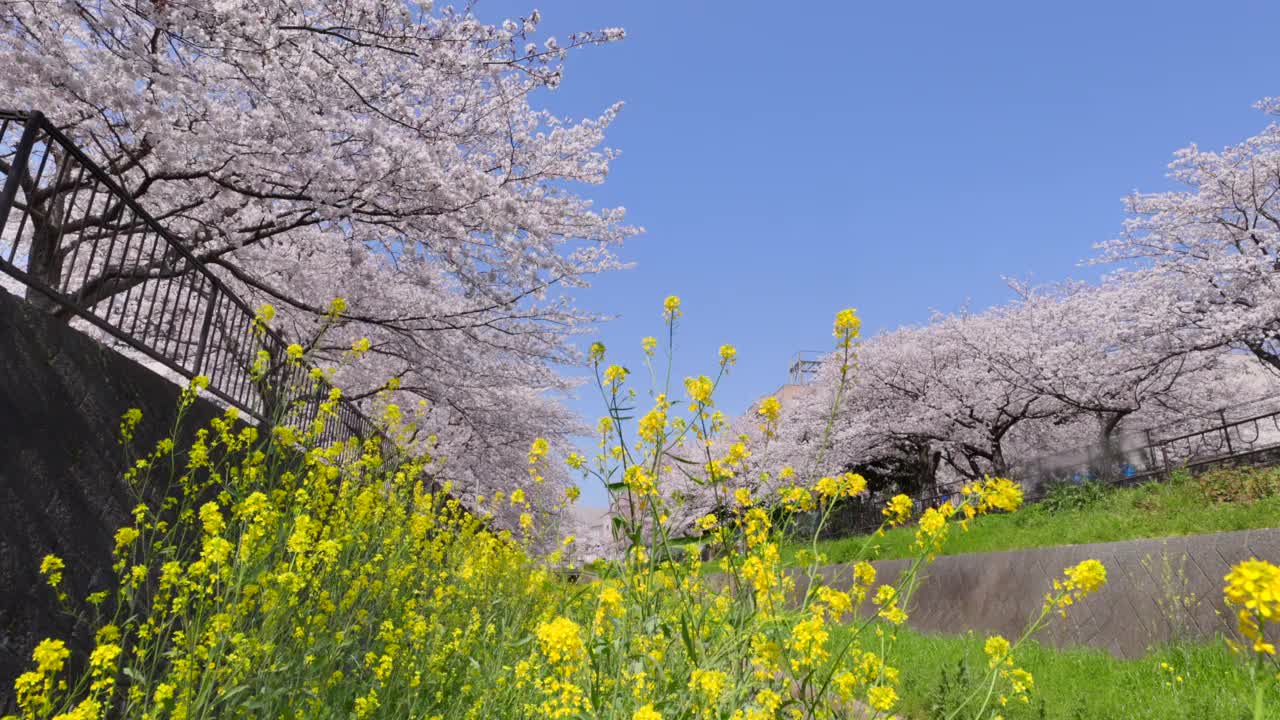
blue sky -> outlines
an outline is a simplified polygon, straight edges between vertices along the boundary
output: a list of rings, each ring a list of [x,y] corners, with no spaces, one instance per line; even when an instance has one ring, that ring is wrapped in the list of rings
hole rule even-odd
[[[475,13],[488,22],[541,10],[544,32],[562,37],[575,30],[621,25],[629,39],[572,56],[561,89],[539,97],[550,109],[572,117],[595,115],[618,99],[627,104],[607,138],[621,153],[606,185],[586,192],[605,206],[625,205],[632,221],[648,231],[622,251],[636,268],[599,278],[596,287],[576,295],[583,307],[620,316],[598,330],[615,360],[639,369],[639,339],[661,331],[661,300],[679,293],[686,307],[677,344],[677,375],[713,370],[719,344],[732,341],[740,351],[740,361],[718,398],[720,407],[733,414],[785,382],[788,359],[796,350],[828,348],[832,315],[841,307],[857,307],[869,332],[926,320],[932,310],[980,309],[1009,299],[1003,275],[1046,281],[1096,278],[1099,269],[1081,266],[1095,243],[1114,236],[1123,218],[1121,198],[1132,189],[1164,190],[1171,152],[1191,142],[1215,148],[1255,133],[1268,119],[1250,106],[1261,97],[1280,94],[1280,48],[1269,35],[1280,23],[1280,4],[1259,2],[892,3],[618,2],[605,0],[528,3],[480,0]],[[572,405],[593,419],[602,410],[592,393]],[[603,504],[603,490],[587,487],[585,504]]]

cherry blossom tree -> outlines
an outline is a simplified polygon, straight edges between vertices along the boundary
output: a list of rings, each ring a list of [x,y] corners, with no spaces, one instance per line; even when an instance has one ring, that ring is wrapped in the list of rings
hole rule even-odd
[[[1000,475],[1009,468],[1004,446],[1005,436],[1021,422],[1060,412],[1057,401],[1011,380],[1000,368],[1009,359],[1001,352],[1009,338],[1001,318],[990,313],[966,314],[936,316],[927,327],[901,329],[876,338],[862,352],[859,385],[868,389],[858,395],[858,401],[869,403],[892,433],[917,444],[934,443],[941,446],[944,460],[963,476],[974,477],[989,471]]]
[[[1210,369],[1225,355],[1220,351],[1189,350],[1176,334],[1165,331],[1163,317],[1166,307],[1152,300],[1159,295],[1147,278],[1138,277],[1096,286],[1071,283],[1036,289],[1015,286],[1021,296],[1018,301],[987,311],[1002,332],[971,345],[971,352],[986,354],[1005,381],[1062,404],[1062,412],[1055,413],[1054,425],[1070,424],[1074,413],[1095,419],[1103,466],[1112,466],[1112,441],[1122,421],[1145,408],[1159,407],[1186,412],[1193,404],[1187,393],[1187,376]]]
[[[1176,152],[1169,173],[1184,189],[1158,193],[1134,193],[1127,201],[1130,216],[1120,237],[1102,245],[1100,261],[1124,263],[1115,280],[1120,283],[1137,282],[1162,286],[1161,294],[1169,297],[1166,319],[1169,328],[1193,347],[1206,349],[1227,345],[1248,349],[1264,362],[1280,370],[1280,178],[1280,127],[1273,122],[1257,135],[1215,153],[1193,145]],[[1266,98],[1257,106],[1271,115],[1280,114],[1280,101]]]
[[[577,425],[557,397],[572,386],[554,367],[579,361],[569,339],[597,317],[575,307],[567,291],[621,265],[614,249],[639,230],[624,223],[622,209],[597,208],[574,188],[603,182],[616,152],[600,146],[619,105],[593,118],[572,122],[533,105],[533,95],[558,87],[567,57],[577,49],[623,38],[618,28],[536,40],[539,15],[487,26],[465,11],[397,0],[264,0],[211,3],[106,1],[91,3],[8,3],[1,8],[0,61],[7,104],[42,111],[200,259],[252,301],[274,303],[285,334],[314,339],[331,297],[348,299],[337,325],[306,349],[317,362],[337,362],[362,337],[370,340],[366,358],[340,371],[338,381],[354,399],[368,398],[395,377],[401,402],[428,401],[426,430],[439,434],[439,448],[464,491],[523,482],[524,456],[534,436],[547,436],[558,446]],[[58,260],[30,267],[47,281],[85,274],[79,289],[89,304],[127,290],[142,275],[164,269],[73,268],[74,246],[52,253],[35,246],[30,255]],[[93,222],[125,235],[145,229],[117,223],[119,212],[97,207],[84,214],[83,243]],[[27,183],[19,200],[37,209],[43,195],[74,181],[66,177],[42,187]],[[32,222],[56,223],[56,214],[35,213]]]

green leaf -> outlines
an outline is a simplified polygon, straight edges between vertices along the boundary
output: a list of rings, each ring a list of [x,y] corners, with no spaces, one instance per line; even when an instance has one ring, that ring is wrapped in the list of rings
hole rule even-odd
[[[689,656],[696,665],[698,657],[688,625],[687,618],[682,614],[680,617],[681,631],[681,635],[686,647]]]
[[[685,459],[670,453],[667,453],[667,457],[668,457],[681,463],[692,465],[701,465],[701,463]]]

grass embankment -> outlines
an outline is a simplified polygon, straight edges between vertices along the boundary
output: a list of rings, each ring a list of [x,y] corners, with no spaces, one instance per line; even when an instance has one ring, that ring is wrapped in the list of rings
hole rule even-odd
[[[958,554],[1174,536],[1273,527],[1280,527],[1280,468],[1214,471],[1195,478],[1177,472],[1171,481],[1121,489],[1087,485],[1057,488],[1045,501],[1027,506],[1013,514],[982,517],[965,532],[955,527],[941,554]],[[915,527],[893,529],[870,543],[871,559],[910,558]],[[869,538],[865,535],[818,542],[817,549],[831,564],[857,561]],[[810,543],[798,543],[783,547],[783,563],[797,565],[797,554],[810,550]]]
[[[1012,701],[1000,711],[1006,720],[1034,719],[1057,720],[1235,720],[1252,717],[1252,687],[1247,666],[1221,643],[1175,645],[1162,648],[1139,660],[1119,660],[1103,651],[1085,648],[1058,650],[1031,641],[1015,652],[1015,664],[1033,674],[1035,687],[1029,705]],[[983,638],[972,635],[926,635],[902,628],[894,656],[902,675],[899,717],[912,720],[930,720],[949,716],[938,708],[954,711],[984,678],[988,662],[982,650]],[[1265,698],[1266,718],[1280,718],[1280,691],[1274,683]]]

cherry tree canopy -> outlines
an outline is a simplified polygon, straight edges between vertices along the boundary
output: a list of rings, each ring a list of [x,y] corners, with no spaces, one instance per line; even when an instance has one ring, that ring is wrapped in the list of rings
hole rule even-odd
[[[1006,381],[1063,404],[1066,410],[1096,416],[1103,441],[1109,439],[1123,419],[1151,405],[1185,407],[1187,399],[1179,381],[1191,373],[1206,370],[1224,357],[1223,353],[1191,350],[1164,326],[1167,304],[1159,301],[1160,286],[1153,287],[1150,278],[1136,277],[1095,287],[1076,283],[1038,289],[1017,288],[1023,296],[1016,302],[987,311],[1001,330],[997,337],[984,339],[982,346],[972,346],[972,352],[986,354]]]
[[[1103,261],[1127,263],[1115,280],[1124,283],[1140,278],[1150,286],[1158,282],[1174,301],[1167,306],[1167,326],[1182,333],[1195,347],[1210,348],[1228,344],[1249,349],[1265,362],[1280,369],[1280,159],[1280,127],[1273,123],[1257,135],[1216,153],[1193,146],[1178,151],[1170,166],[1171,177],[1186,187],[1172,192],[1134,194],[1127,200],[1131,215],[1121,237],[1101,245]],[[1270,99],[1259,102],[1259,107],[1271,114],[1280,114],[1280,101]]]
[[[577,48],[622,38],[622,30],[610,29],[533,42],[539,15],[490,26],[459,10],[396,0],[263,0],[202,3],[162,0],[140,3],[105,0],[93,3],[9,3],[0,8],[0,78],[7,104],[42,111],[112,174],[131,195],[246,296],[276,305],[287,334],[312,338],[330,297],[349,300],[339,328],[309,350],[319,360],[336,360],[357,337],[372,340],[369,356],[341,373],[338,382],[359,399],[396,377],[402,393],[427,400],[429,422],[454,473],[468,487],[518,484],[530,440],[537,434],[561,441],[574,422],[553,394],[569,387],[551,366],[578,360],[567,339],[593,316],[574,307],[561,288],[581,286],[594,274],[621,266],[612,249],[638,231],[624,223],[622,209],[597,209],[573,187],[603,182],[615,153],[600,146],[618,105],[595,118],[572,122],[533,106],[531,95],[558,86],[566,57]],[[130,281],[104,270],[84,283],[87,303],[124,290]]]

